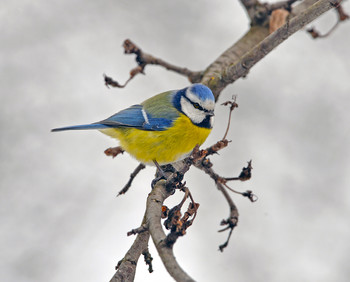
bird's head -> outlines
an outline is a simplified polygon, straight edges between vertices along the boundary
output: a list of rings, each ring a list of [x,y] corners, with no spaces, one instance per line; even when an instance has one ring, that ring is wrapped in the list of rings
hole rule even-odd
[[[215,99],[211,90],[206,86],[202,84],[195,84],[178,91],[175,95],[174,100],[174,104],[176,108],[188,117],[189,117],[193,124],[202,127],[208,128],[212,128],[214,119]]]

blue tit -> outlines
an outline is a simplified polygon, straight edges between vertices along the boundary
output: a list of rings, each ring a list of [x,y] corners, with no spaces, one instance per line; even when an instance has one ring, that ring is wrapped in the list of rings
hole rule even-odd
[[[150,165],[154,164],[157,166],[176,162],[183,159],[191,153],[195,146],[203,144],[211,131],[213,125],[215,101],[212,91],[204,85],[200,84],[195,84],[180,90],[168,91],[154,96],[146,100],[140,104],[134,105],[117,113],[106,119],[92,124],[71,126],[53,129],[53,131],[96,129],[109,136],[118,139],[123,150],[124,150],[141,162]]]

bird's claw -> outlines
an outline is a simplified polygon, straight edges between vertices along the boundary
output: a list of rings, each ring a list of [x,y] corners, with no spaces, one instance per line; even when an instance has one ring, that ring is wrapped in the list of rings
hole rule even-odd
[[[163,180],[167,180],[166,176],[164,175],[160,175],[162,176],[157,177],[154,179],[152,181],[151,185],[152,189],[153,189],[158,181]]]

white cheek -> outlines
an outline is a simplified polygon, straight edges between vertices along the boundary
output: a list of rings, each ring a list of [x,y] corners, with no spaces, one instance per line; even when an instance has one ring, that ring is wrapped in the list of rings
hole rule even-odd
[[[206,116],[204,112],[200,110],[194,108],[193,105],[184,98],[182,97],[180,102],[181,104],[182,110],[192,121],[192,122],[197,124],[202,122],[205,118]]]

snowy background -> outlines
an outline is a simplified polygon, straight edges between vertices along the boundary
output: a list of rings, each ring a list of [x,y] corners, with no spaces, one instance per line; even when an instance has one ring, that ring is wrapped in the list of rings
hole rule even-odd
[[[180,66],[185,66],[193,70],[202,70],[247,31],[249,22],[238,1],[154,1],[83,1],[5,0],[0,3],[0,100],[1,110],[0,183],[1,187],[0,208],[0,273],[1,281],[109,281],[115,271],[114,267],[128,249],[135,237],[126,237],[126,232],[139,226],[143,216],[147,194],[155,169],[150,167],[140,173],[129,192],[122,197],[115,197],[138,163],[126,154],[114,159],[104,156],[103,149],[118,145],[116,141],[95,131],[51,133],[50,128],[97,121],[160,92],[188,86],[187,79],[158,67],[147,66],[145,76],[138,76],[124,89],[106,89],[102,75],[106,73],[122,83],[127,79],[129,70],[135,66],[134,56],[124,56],[121,44],[128,37],[145,51]],[[237,94],[239,107],[233,113],[231,130],[228,137],[233,143],[219,155],[212,158],[217,172],[224,176],[236,176],[249,159],[253,159],[253,178],[248,182],[231,184],[237,190],[252,189],[259,199],[254,205],[246,199],[233,194],[240,213],[240,221],[224,254],[218,251],[218,246],[226,240],[227,233],[217,233],[220,221],[228,216],[228,206],[210,179],[194,168],[185,177],[196,201],[201,204],[197,218],[185,237],[179,239],[175,247],[175,254],[182,267],[198,281],[348,281],[350,274],[349,262],[350,258],[350,191],[350,110],[350,25],[346,21],[329,38],[314,41],[305,31],[299,31],[255,66],[247,77],[226,88],[218,102],[223,102]],[[141,257],[136,274],[136,281],[171,281],[151,243],[154,272],[149,275]],[[227,110],[218,103],[216,110],[216,126],[204,145],[210,145],[222,138],[227,122]],[[312,24],[324,33],[337,21],[333,10]],[[182,195],[178,192],[167,204],[174,204]],[[343,7],[350,13],[349,1]]]

